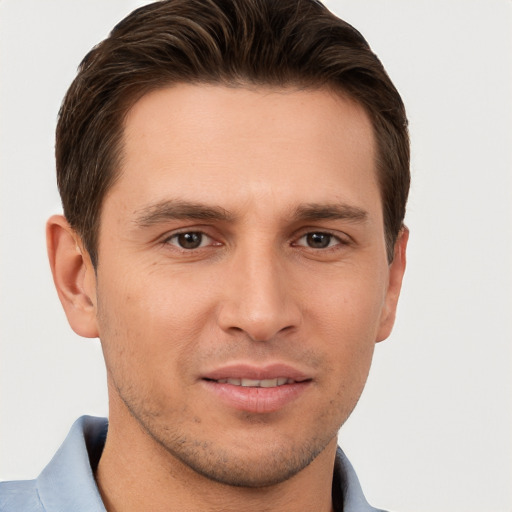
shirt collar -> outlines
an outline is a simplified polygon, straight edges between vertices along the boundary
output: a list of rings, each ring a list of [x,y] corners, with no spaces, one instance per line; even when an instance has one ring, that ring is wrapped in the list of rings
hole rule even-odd
[[[93,474],[104,446],[108,424],[106,419],[87,416],[82,416],[73,425],[64,442],[37,479],[37,487],[40,499],[47,512],[63,512],[75,510],[82,512],[106,512],[98,489]]]

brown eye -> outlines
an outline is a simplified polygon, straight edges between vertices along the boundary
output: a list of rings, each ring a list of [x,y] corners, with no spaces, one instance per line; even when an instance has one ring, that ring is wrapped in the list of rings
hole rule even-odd
[[[178,236],[178,242],[181,247],[187,249],[193,249],[197,248],[201,245],[202,239],[202,234],[193,232],[191,233],[183,233]]]
[[[209,238],[200,232],[183,232],[185,233],[180,233],[173,236],[169,239],[169,244],[176,245],[183,249],[196,249],[204,245],[205,238]]]
[[[306,242],[309,247],[317,249],[321,249],[329,247],[334,236],[328,233],[323,233],[319,232],[317,233],[313,232],[315,233],[310,233],[306,235]]]

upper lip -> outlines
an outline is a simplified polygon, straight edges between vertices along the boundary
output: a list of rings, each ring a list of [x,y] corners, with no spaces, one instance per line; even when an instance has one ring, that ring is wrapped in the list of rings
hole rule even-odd
[[[284,377],[299,382],[312,379],[312,377],[304,372],[294,367],[284,363],[273,363],[262,366],[258,366],[249,364],[232,364],[224,366],[208,371],[201,376],[204,379],[213,380],[230,379],[241,379],[243,378],[257,380],[275,379],[280,377]]]

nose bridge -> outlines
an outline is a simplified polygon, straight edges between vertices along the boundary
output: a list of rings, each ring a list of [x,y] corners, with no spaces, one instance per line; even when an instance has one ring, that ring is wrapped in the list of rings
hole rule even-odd
[[[300,320],[300,313],[296,299],[293,295],[293,289],[285,258],[268,240],[258,243],[252,243],[237,248],[234,252],[226,282],[224,298],[221,308],[220,319],[221,327],[226,330],[242,330],[252,339],[258,341],[270,340],[279,332],[296,326]]]

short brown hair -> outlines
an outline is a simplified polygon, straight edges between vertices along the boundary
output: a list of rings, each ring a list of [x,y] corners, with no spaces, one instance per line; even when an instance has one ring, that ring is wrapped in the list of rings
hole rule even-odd
[[[345,93],[364,107],[372,121],[377,145],[377,169],[382,201],[388,260],[392,260],[396,239],[403,225],[410,178],[407,120],[403,103],[382,65],[361,34],[347,23],[338,18],[316,0],[162,0],[137,9],[118,24],[106,39],[91,50],[83,60],[62,104],[56,134],[57,179],[65,216],[70,224],[81,237],[94,265],[97,265],[97,242],[102,201],[120,172],[124,118],[131,106],[144,94],[173,83],[201,83],[240,86],[246,85],[295,86],[306,88],[330,87]]]

